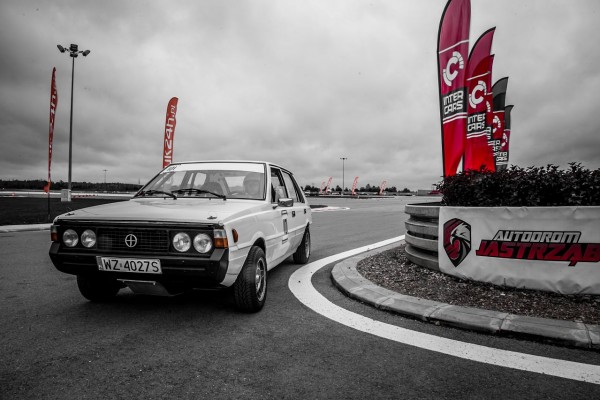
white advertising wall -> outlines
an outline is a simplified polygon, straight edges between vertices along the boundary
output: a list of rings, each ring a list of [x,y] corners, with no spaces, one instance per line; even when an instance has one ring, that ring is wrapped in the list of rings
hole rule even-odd
[[[492,283],[496,285],[550,291],[565,294],[600,294],[600,207],[548,207],[514,208],[501,207],[487,208],[459,207],[440,207],[438,251],[440,270],[444,273],[466,279]]]

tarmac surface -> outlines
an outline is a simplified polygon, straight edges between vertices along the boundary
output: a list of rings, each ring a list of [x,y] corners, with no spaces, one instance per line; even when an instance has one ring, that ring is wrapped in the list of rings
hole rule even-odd
[[[514,336],[591,350],[600,350],[600,326],[578,322],[529,317],[477,308],[457,306],[401,294],[381,287],[366,279],[356,271],[356,266],[360,260],[390,249],[398,244],[393,244],[346,259],[335,265],[331,273],[332,280],[341,292],[352,298],[377,308],[439,325],[444,325],[496,335]],[[49,230],[52,224],[34,224],[32,225],[10,225],[0,226],[0,233],[12,232]]]

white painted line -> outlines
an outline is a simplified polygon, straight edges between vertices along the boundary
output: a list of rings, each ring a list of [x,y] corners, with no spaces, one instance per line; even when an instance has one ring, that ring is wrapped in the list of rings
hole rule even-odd
[[[341,211],[351,209],[348,207],[340,207],[326,206],[328,207],[315,208],[311,210],[314,214],[316,212],[335,211]]]
[[[331,263],[374,249],[403,240],[405,235],[341,253],[310,263],[299,269],[290,276],[288,284],[293,294],[304,304],[318,313],[336,322],[360,331],[408,345],[477,362],[559,377],[596,384],[600,384],[600,366],[538,356],[493,348],[440,337],[403,328],[377,321],[349,311],[332,303],[323,296],[312,286],[311,277],[322,268]]]
[[[34,231],[49,230],[52,224],[48,223],[49,224],[40,224],[18,225],[8,225],[0,226],[0,233],[16,232],[27,231]]]

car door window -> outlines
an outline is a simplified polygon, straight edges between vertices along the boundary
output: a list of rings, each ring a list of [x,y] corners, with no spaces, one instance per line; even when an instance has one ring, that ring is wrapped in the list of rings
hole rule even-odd
[[[287,196],[285,188],[285,184],[282,177],[280,170],[273,168],[271,170],[271,179],[272,185],[271,189],[272,197],[272,203],[276,203],[282,198],[286,198]]]
[[[288,197],[294,200],[294,202],[303,202],[303,199],[300,194],[296,184],[295,183],[291,175],[283,170],[283,175],[288,195]]]

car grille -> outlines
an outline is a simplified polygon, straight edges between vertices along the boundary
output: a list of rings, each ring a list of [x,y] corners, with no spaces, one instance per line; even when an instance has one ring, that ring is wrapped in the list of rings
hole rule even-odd
[[[130,252],[140,252],[144,251],[161,252],[168,252],[170,244],[169,235],[167,230],[142,229],[120,228],[107,227],[109,228],[99,228],[97,231],[97,245],[99,250],[122,250]],[[131,247],[126,244],[126,237],[131,234],[134,235],[136,240],[135,245]],[[131,244],[131,240],[128,242]]]

